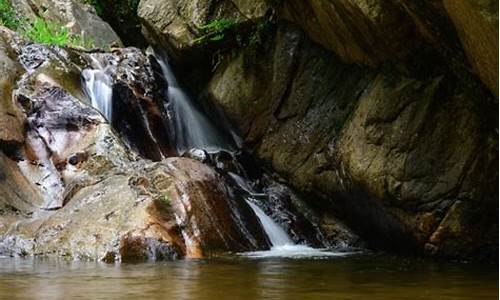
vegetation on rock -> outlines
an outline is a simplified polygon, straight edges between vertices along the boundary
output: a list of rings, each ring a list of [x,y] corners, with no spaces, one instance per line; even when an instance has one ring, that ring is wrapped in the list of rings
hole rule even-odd
[[[19,31],[22,35],[34,42],[42,44],[59,46],[64,47],[70,47],[93,48],[93,41],[78,34],[72,34],[69,29],[62,24],[38,18],[31,22],[17,15],[9,0],[0,0],[0,24],[9,28],[15,31]]]
[[[15,10],[14,9],[11,4],[10,0],[0,0],[0,25],[5,26],[11,29],[16,30],[18,29],[20,25],[20,21],[16,14]]]
[[[89,39],[85,39],[84,36],[71,34],[68,28],[62,25],[52,22],[46,21],[38,17],[34,22],[25,28],[23,32],[26,37],[33,41],[37,43],[50,45],[54,45],[64,47],[66,46],[73,47],[92,48],[93,42]]]

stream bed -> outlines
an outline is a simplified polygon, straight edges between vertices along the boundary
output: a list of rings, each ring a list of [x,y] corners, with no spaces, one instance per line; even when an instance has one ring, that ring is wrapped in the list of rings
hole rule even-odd
[[[498,299],[498,266],[475,264],[441,263],[424,260],[417,260],[374,254],[359,254],[305,258],[290,258],[262,256],[243,256],[239,255],[199,260],[184,260],[169,262],[111,265],[93,262],[79,262],[66,260],[5,258],[0,259],[0,299],[201,299],[288,299],[351,299],[355,300],[422,299],[458,300],[465,299]]]

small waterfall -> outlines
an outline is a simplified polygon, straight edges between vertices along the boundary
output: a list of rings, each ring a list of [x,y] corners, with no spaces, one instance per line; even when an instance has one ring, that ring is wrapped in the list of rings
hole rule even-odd
[[[85,86],[84,84],[85,91],[91,100],[91,105],[99,111],[106,119],[110,124],[112,121],[112,81],[110,75],[106,73],[106,69],[102,68],[101,64],[97,62],[97,69],[86,69],[82,71],[82,76],[84,80]]]
[[[181,154],[193,148],[202,149],[208,152],[217,152],[223,150],[232,151],[231,147],[220,134],[213,124],[208,119],[194,104],[192,100],[183,90],[179,85],[177,80],[167,60],[157,55],[155,56],[161,67],[164,76],[168,84],[168,105],[167,110],[172,112],[175,139],[174,144],[176,145],[178,153]]]
[[[270,241],[273,247],[279,247],[289,245],[294,245],[293,241],[292,241],[284,230],[268,216],[256,205],[250,201],[246,201],[255,213],[260,221],[264,230]]]
[[[230,176],[238,186],[248,194],[246,201],[259,220],[264,231],[272,245],[271,249],[268,251],[258,251],[243,253],[241,255],[249,257],[259,258],[272,257],[289,257],[293,258],[314,257],[325,257],[344,256],[352,253],[340,252],[328,251],[324,249],[317,249],[304,245],[296,244],[281,226],[277,223],[261,209],[255,202],[254,196],[259,196],[264,194],[256,193],[252,187],[245,178],[233,173],[229,173]]]

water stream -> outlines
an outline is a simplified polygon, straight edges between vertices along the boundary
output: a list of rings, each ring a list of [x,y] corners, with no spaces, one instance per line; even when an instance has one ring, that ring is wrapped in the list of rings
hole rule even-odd
[[[173,113],[175,140],[175,144],[179,153],[183,153],[191,149],[201,149],[210,153],[225,151],[231,152],[231,146],[221,137],[223,136],[218,130],[210,121],[207,116],[194,105],[193,101],[180,86],[171,68],[168,63],[168,59],[153,53],[162,68],[163,74],[168,84],[168,105],[171,105],[170,109]],[[263,230],[267,236],[272,246],[270,251],[260,251],[244,253],[243,255],[251,257],[303,257],[326,256],[342,256],[347,254],[345,253],[333,252],[322,249],[314,249],[305,245],[299,245],[293,242],[284,229],[269,216],[253,201],[251,197],[260,196],[266,197],[266,194],[256,192],[251,186],[248,179],[244,178],[244,174],[227,173],[232,178],[237,186],[249,196],[245,200],[259,220]],[[245,173],[242,166],[234,159],[237,166]]]
[[[231,146],[225,140],[216,128],[198,107],[196,107],[193,101],[181,87],[168,62],[168,59],[156,54],[154,55],[161,67],[164,76],[168,84],[168,88],[167,93],[168,99],[165,103],[169,106],[165,108],[172,113],[173,124],[174,143],[176,145],[177,151],[180,155],[191,149],[202,149],[210,153],[217,152],[222,150],[231,151]]]
[[[99,111],[105,117],[108,122],[112,122],[113,113],[112,108],[112,80],[110,76],[106,71],[106,69],[98,60],[91,56],[93,69],[86,69],[82,71],[82,76],[84,80],[84,89],[91,101],[91,105]]]

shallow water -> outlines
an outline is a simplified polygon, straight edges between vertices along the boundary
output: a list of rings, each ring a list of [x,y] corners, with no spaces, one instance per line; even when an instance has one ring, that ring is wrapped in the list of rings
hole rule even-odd
[[[374,300],[401,299],[498,299],[498,276],[496,267],[487,265],[447,264],[374,255],[357,255],[309,259],[235,257],[139,264],[106,265],[101,263],[90,263],[40,259],[0,259],[0,299],[218,299],[301,299],[370,299]]]

